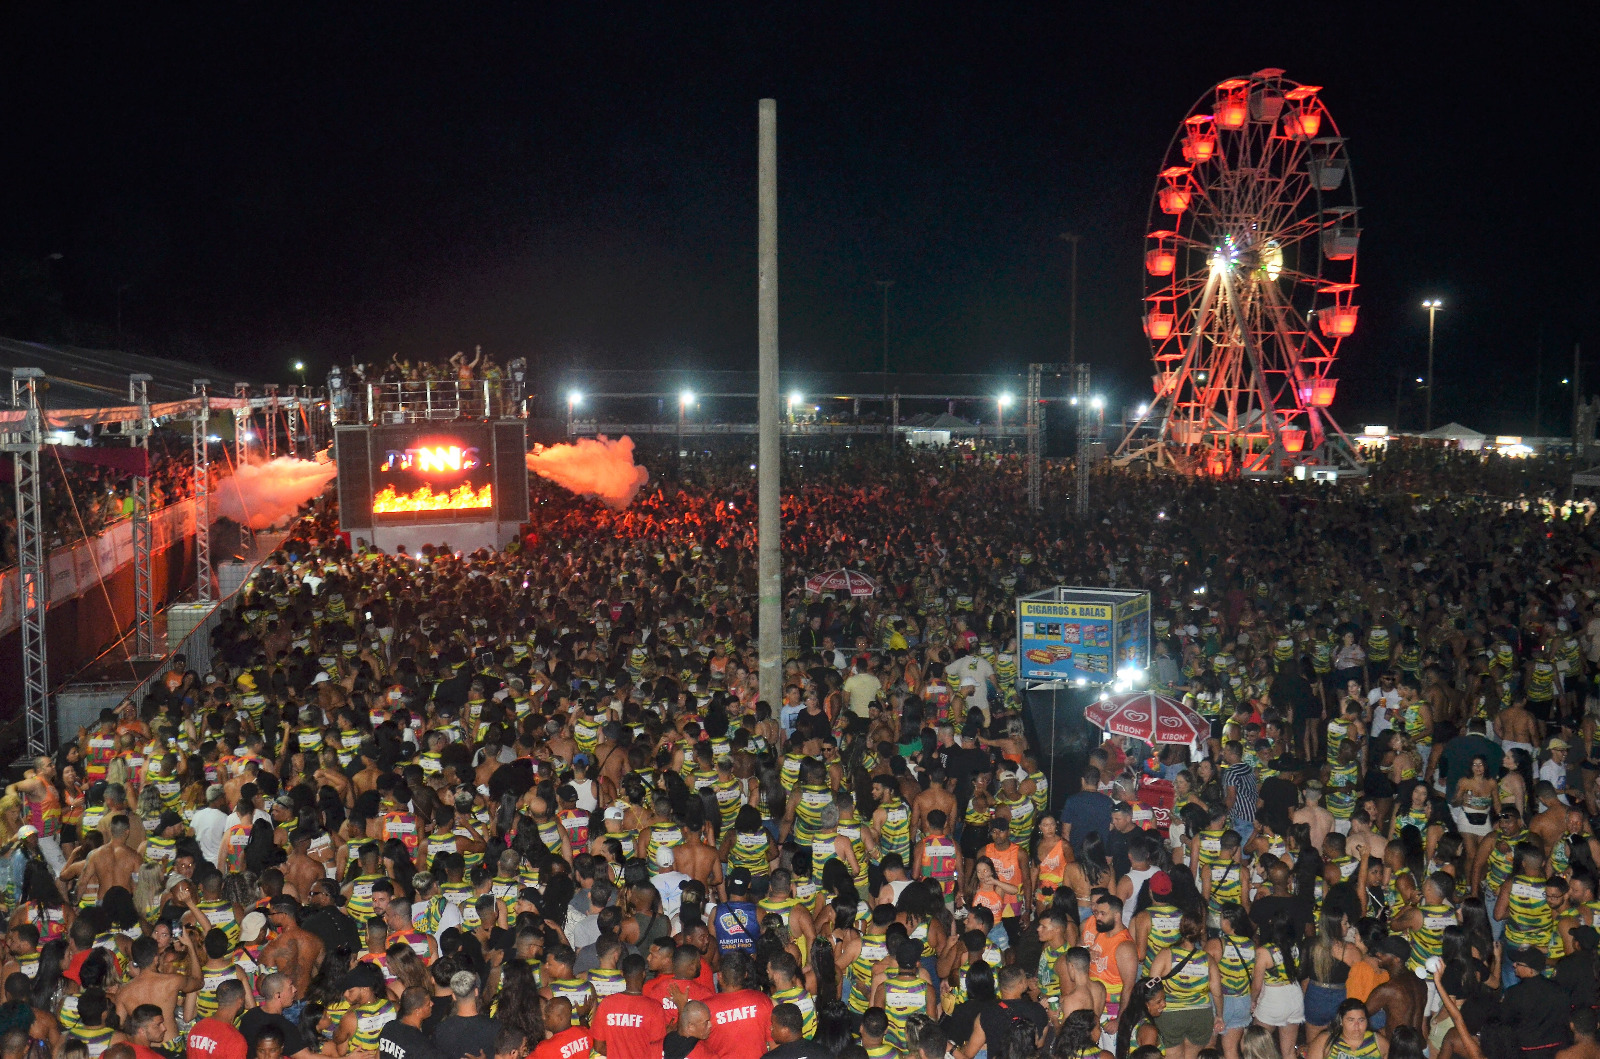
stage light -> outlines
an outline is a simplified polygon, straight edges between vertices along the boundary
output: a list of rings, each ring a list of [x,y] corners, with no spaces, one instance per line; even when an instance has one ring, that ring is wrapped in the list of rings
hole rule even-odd
[[[1099,396],[1094,396],[1091,401],[1091,405],[1096,411],[1103,409],[1104,405],[1104,399]]]
[[[1006,408],[1012,404],[1013,398],[1010,393],[1002,393],[998,398],[999,407]]]
[[[788,401],[791,409],[802,402],[803,398],[800,392],[794,391],[789,394]]]
[[[680,393],[680,406],[686,408],[693,404],[695,399],[692,391],[685,390]]]
[[[574,407],[580,405],[583,400],[583,396],[581,392],[577,390],[571,390],[568,395],[569,406]]]

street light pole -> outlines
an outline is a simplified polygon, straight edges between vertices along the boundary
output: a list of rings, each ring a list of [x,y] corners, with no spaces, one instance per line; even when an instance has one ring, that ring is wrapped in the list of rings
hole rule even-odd
[[[1442,301],[1436,298],[1423,301],[1422,306],[1428,311],[1429,317],[1427,370],[1427,379],[1425,401],[1425,431],[1432,431],[1432,408],[1434,392],[1434,346],[1436,313],[1442,308]]]
[[[889,288],[893,286],[894,280],[879,280],[875,283],[882,290],[882,334],[883,350],[882,373],[882,391],[886,402],[888,399],[888,388],[887,377],[889,370]]]
[[[1071,244],[1070,288],[1069,303],[1069,344],[1068,359],[1069,365],[1076,365],[1076,334],[1078,277],[1078,246],[1081,238],[1077,233],[1065,232],[1060,234],[1059,238]]]

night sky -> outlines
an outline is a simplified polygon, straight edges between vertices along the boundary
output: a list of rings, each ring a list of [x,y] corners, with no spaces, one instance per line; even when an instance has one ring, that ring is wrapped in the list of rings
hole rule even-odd
[[[893,365],[931,371],[991,370],[1066,358],[1068,229],[1081,232],[1079,350],[1129,402],[1148,397],[1148,347],[1139,329],[1145,218],[1162,153],[1184,113],[1216,81],[1271,66],[1316,85],[1348,140],[1362,213],[1360,325],[1341,365],[1340,418],[1348,425],[1391,421],[1396,379],[1420,373],[1426,336],[1425,296],[1441,296],[1437,420],[1531,434],[1541,347],[1545,433],[1566,430],[1572,343],[1587,338],[1592,392],[1600,392],[1600,336],[1595,333],[1595,9],[1559,19],[1541,4],[1492,8],[1328,5],[1005,5],[248,4],[91,6],[19,3],[0,11],[0,334],[113,346],[120,289],[124,345],[290,382],[289,364],[443,355],[475,345],[543,367],[754,367],[756,99],[771,94],[779,104],[781,333],[785,365],[816,370],[877,369],[881,352],[878,279],[890,279]],[[1419,424],[1421,407],[1409,385],[1401,422]]]

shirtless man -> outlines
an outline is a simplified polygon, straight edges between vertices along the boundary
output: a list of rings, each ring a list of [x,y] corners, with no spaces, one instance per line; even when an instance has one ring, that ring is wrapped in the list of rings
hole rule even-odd
[[[673,848],[673,868],[704,884],[708,892],[714,896],[719,893],[722,885],[722,872],[718,850],[704,842],[698,830],[687,826],[683,830],[683,842]]]
[[[141,816],[130,807],[125,788],[119,784],[109,784],[105,791],[105,812],[98,829],[108,840],[112,838],[111,821],[115,816],[122,815],[127,818],[129,834],[124,844],[132,849],[136,849],[147,840]]]
[[[1597,1034],[1596,1015],[1592,1008],[1575,1008],[1569,1017],[1569,1026],[1572,1032],[1574,1043],[1556,1053],[1555,1059],[1600,1059],[1600,1045],[1596,1039]]]
[[[1352,814],[1349,832],[1347,838],[1347,854],[1360,859],[1364,849],[1372,861],[1381,861],[1389,841],[1374,832],[1371,827],[1371,817],[1368,811],[1363,808],[1357,810]]]
[[[324,945],[318,937],[299,926],[300,903],[291,897],[281,896],[272,899],[267,910],[268,921],[276,933],[260,953],[259,962],[263,968],[271,968],[288,977],[294,983],[299,997],[307,994],[324,956]]]
[[[153,937],[147,935],[133,940],[131,954],[136,973],[133,979],[118,989],[116,996],[117,1011],[125,1023],[136,1007],[147,1003],[160,1008],[165,1018],[167,1031],[172,1034],[177,1029],[176,1007],[180,994],[196,992],[203,983],[200,959],[192,957],[185,961],[189,971],[185,974],[166,973],[157,969],[159,946]],[[189,947],[189,938],[185,931],[174,931],[172,942],[173,950],[184,953]]]
[[[330,761],[323,758],[329,758],[334,763],[338,762],[336,755],[330,753],[326,755],[318,755],[318,764],[312,776],[319,787],[324,785],[333,787],[339,795],[340,799],[348,805],[351,800],[351,782],[339,769],[329,767]]]
[[[1088,949],[1076,945],[1068,950],[1066,956],[1058,965],[1057,974],[1065,973],[1061,979],[1060,1017],[1064,1018],[1076,1010],[1091,1010],[1098,1020],[1103,1013],[1106,999],[1106,990],[1103,984],[1093,980],[1090,975],[1090,955]]]
[[[93,892],[102,895],[115,887],[122,887],[132,893],[134,889],[134,877],[141,865],[141,857],[130,846],[130,823],[127,815],[119,812],[104,825],[109,833],[109,842],[89,854],[79,881],[79,893],[87,893],[94,886]]]
[[[304,828],[295,828],[290,836],[288,857],[282,868],[286,891],[298,899],[310,898],[311,888],[317,881],[326,877],[326,870],[323,864],[311,858],[309,852],[312,836],[310,831]]]
[[[929,770],[930,787],[918,795],[913,804],[913,840],[927,833],[927,814],[934,810],[944,811],[946,821],[958,820],[956,800],[953,793],[954,782],[947,778],[942,767],[935,766]]]
[[[1291,821],[1296,824],[1308,824],[1313,847],[1320,849],[1327,834],[1333,827],[1334,817],[1321,804],[1323,790],[1320,782],[1310,780],[1302,790],[1302,805],[1291,812]]]
[[[1494,738],[1508,751],[1517,748],[1525,750],[1537,762],[1539,746],[1543,745],[1542,726],[1526,708],[1524,699],[1519,699],[1510,706],[1498,712],[1493,719]]]
[[[1391,1034],[1396,1026],[1408,1025],[1422,1033],[1428,993],[1428,987],[1413,974],[1406,971],[1405,964],[1410,952],[1410,944],[1398,936],[1391,936],[1381,942],[1375,954],[1380,967],[1389,974],[1389,980],[1375,987],[1369,995],[1366,1004],[1369,1017],[1382,1012],[1386,1013],[1385,1030]]]
[[[358,752],[362,767],[352,779],[353,788],[357,795],[376,789],[377,782],[382,774],[377,765],[377,747],[375,742],[364,742]]]
[[[1567,832],[1567,810],[1554,786],[1547,781],[1540,781],[1534,786],[1533,797],[1537,812],[1527,826],[1539,839],[1548,854]],[[1583,830],[1580,823],[1579,834]]]

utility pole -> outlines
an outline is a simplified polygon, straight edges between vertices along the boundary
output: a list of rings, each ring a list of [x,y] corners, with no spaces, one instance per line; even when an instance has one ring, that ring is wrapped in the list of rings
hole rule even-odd
[[[889,370],[889,289],[893,286],[894,280],[877,280],[876,284],[882,292],[882,335],[883,349],[882,372],[882,391],[887,402],[889,396],[887,377]]]
[[[1432,408],[1434,392],[1434,352],[1435,318],[1442,305],[1442,300],[1436,298],[1425,300],[1422,304],[1429,314],[1427,374],[1425,402],[1425,431],[1432,431]]]
[[[1078,249],[1080,237],[1077,233],[1065,232],[1060,234],[1059,238],[1071,244],[1070,288],[1069,303],[1069,367],[1076,365],[1076,335],[1078,280]]]
[[[782,611],[780,483],[781,442],[780,437],[777,243],[776,100],[768,98],[758,101],[758,433],[758,684],[760,697],[776,710],[782,701]]]
[[[1582,403],[1581,392],[1581,343],[1575,343],[1571,376],[1572,414],[1575,459],[1582,459],[1586,457],[1586,450],[1589,438],[1580,436],[1580,412]]]

